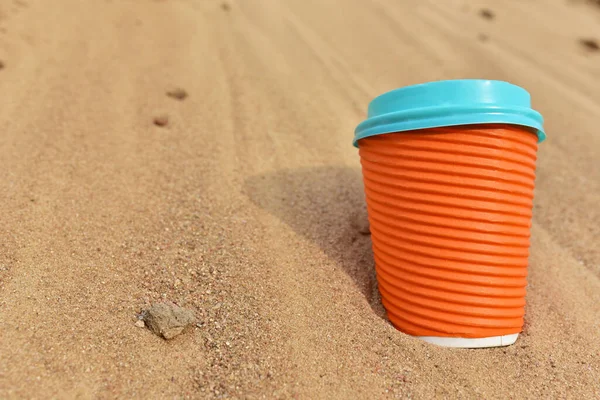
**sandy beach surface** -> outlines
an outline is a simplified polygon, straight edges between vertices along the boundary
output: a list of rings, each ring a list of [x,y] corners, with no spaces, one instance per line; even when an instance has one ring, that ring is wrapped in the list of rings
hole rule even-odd
[[[333,0],[226,0],[2,0],[0,12],[0,399],[223,398],[375,399],[382,398],[449,399],[600,398],[600,131],[600,8],[595,1]],[[393,88],[424,81],[467,77],[507,80],[530,90],[535,108],[545,115],[548,138],[539,151],[525,330],[515,345],[498,349],[456,350],[434,347],[396,331],[386,319],[377,290],[369,235],[358,233],[364,202],[358,154],[351,144],[354,127],[365,117],[367,104],[374,96]],[[154,302],[181,304],[195,313],[199,324],[168,342],[137,326],[137,314]],[[166,95],[179,87],[189,96]]]

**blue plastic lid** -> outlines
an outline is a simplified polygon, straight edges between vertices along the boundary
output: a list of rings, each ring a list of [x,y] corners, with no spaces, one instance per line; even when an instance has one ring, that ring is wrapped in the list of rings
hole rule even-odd
[[[380,134],[438,127],[475,124],[498,123],[514,124],[534,128],[537,132],[538,142],[542,142],[546,137],[543,128],[543,119],[541,114],[531,108],[530,95],[524,88],[502,81],[484,80],[445,80],[415,85],[393,90],[377,97],[369,104],[368,118],[356,127],[353,145],[357,147],[357,143],[360,139]]]

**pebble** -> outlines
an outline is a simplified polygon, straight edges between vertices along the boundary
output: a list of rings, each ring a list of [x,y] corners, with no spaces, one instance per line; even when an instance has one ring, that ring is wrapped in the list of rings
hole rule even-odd
[[[495,16],[495,15],[492,10],[488,9],[484,9],[480,10],[480,16],[484,18],[489,20],[493,20]]]
[[[166,126],[168,124],[169,120],[167,116],[157,116],[159,117],[155,117],[153,120],[154,125],[162,127]]]
[[[136,320],[135,326],[140,328],[144,328],[145,326],[145,322],[142,320],[138,320],[137,322]]]
[[[357,230],[360,234],[365,235],[370,235],[370,224],[368,219],[368,215],[366,209],[358,212],[351,216],[351,224],[353,228]]]
[[[174,338],[183,332],[186,327],[196,323],[196,319],[194,313],[190,310],[183,308],[171,303],[156,303],[143,313],[143,320],[150,330],[157,335],[162,337],[167,340]]]
[[[175,89],[167,91],[167,96],[173,98],[177,100],[183,100],[187,98],[188,94],[184,89],[180,88],[175,88]]]
[[[600,49],[600,45],[597,40],[587,38],[589,39],[580,39],[580,41],[581,45],[585,47],[588,51],[599,51]]]

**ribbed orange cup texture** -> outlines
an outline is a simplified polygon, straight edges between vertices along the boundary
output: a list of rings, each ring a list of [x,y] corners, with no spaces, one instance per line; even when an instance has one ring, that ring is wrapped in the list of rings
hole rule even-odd
[[[502,124],[478,125],[437,128],[386,134],[360,139],[359,146],[379,288],[389,319],[396,328],[410,335],[475,338],[498,336],[519,333],[523,327],[530,231],[533,202],[537,137],[532,131],[522,127]]]

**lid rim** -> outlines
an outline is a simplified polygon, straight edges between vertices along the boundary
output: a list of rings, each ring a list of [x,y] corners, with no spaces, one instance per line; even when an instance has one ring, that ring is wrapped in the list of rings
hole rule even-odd
[[[471,112],[462,116],[454,114],[446,115],[439,115],[434,118],[429,117],[421,118],[411,118],[407,113],[402,111],[380,116],[385,118],[372,122],[368,120],[363,121],[356,129],[353,145],[358,148],[358,140],[381,134],[454,126],[485,124],[507,124],[527,127],[535,129],[538,137],[538,144],[545,140],[546,135],[543,129],[543,118],[537,111],[529,109],[528,115],[520,112],[511,112],[511,109],[500,109],[496,108],[493,113],[482,110],[478,113]]]
[[[546,137],[543,127],[543,118],[541,114],[530,107],[530,95],[524,88],[502,81],[480,80],[447,80],[418,84],[396,89],[378,96],[370,102],[367,119],[361,122],[356,128],[353,144],[357,147],[357,142],[365,137],[388,133],[449,126],[501,123],[525,126],[535,129],[538,137],[538,142],[542,142]]]

